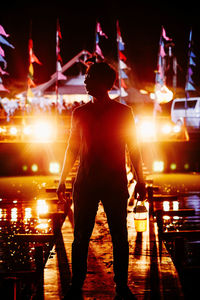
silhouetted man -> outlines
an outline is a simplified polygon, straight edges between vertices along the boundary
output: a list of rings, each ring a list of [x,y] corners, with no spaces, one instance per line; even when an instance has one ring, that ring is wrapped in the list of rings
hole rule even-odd
[[[112,238],[114,263],[114,280],[116,284],[116,292],[119,298],[117,299],[136,299],[127,286],[129,250],[127,228],[127,201],[129,197],[127,185],[127,180],[125,156],[125,150],[127,145],[129,151],[130,157],[135,171],[137,183],[136,188],[142,199],[145,197],[145,187],[143,178],[141,158],[136,139],[135,125],[131,108],[116,101],[109,98],[108,92],[112,87],[116,78],[116,72],[106,63],[102,62],[92,64],[87,71],[85,79],[86,91],[94,98],[90,102],[75,109],[72,117],[71,132],[66,150],[64,162],[58,190],[57,189],[58,197],[61,199],[65,190],[65,180],[79,153],[80,155],[80,163],[73,191],[74,211],[74,240],[72,246],[72,283],[70,291],[65,299],[70,299],[69,295],[72,295],[72,299],[81,294],[81,290],[86,276],[87,268],[87,259],[89,242],[95,222],[95,217],[98,209],[99,201],[103,204]]]

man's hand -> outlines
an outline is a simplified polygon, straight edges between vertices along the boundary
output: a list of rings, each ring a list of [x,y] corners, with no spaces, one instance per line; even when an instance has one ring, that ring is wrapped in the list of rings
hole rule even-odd
[[[135,198],[139,198],[141,200],[145,200],[146,196],[146,190],[145,183],[140,183],[138,182],[135,187]]]
[[[64,183],[60,183],[56,192],[59,200],[61,202],[66,202],[65,195],[66,187],[65,189],[65,184]]]

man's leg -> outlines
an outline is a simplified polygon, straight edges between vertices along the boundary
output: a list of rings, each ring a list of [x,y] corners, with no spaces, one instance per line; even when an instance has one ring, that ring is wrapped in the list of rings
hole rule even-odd
[[[127,286],[128,274],[129,252],[128,236],[127,229],[127,199],[114,197],[112,196],[108,199],[104,199],[103,203],[105,212],[106,212],[109,227],[112,238],[113,248],[113,254],[114,262],[113,266],[114,270],[114,280],[117,286]]]
[[[89,242],[94,226],[95,222],[95,218],[98,208],[98,200],[93,198],[89,195],[86,197],[85,195],[84,197],[80,196],[74,199],[74,240],[72,246],[72,285],[76,286],[81,288],[84,282],[86,276],[87,270],[87,264],[88,250]]]

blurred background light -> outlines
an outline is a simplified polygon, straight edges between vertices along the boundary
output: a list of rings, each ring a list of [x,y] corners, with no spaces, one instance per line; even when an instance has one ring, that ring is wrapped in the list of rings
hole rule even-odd
[[[49,167],[49,172],[53,174],[59,174],[60,170],[60,164],[57,162],[50,162]]]
[[[164,162],[162,161],[154,161],[153,164],[153,171],[156,172],[163,172],[164,170]]]

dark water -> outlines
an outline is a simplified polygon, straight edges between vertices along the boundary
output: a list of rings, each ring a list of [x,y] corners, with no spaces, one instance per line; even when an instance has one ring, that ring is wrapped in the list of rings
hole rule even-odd
[[[177,216],[171,217],[164,221],[164,231],[175,231],[179,232],[184,231],[191,231],[191,234],[184,237],[180,243],[180,248],[176,248],[176,244],[179,237],[178,234],[175,239],[167,240],[165,243],[168,250],[171,256],[178,271],[183,289],[184,293],[185,299],[197,299],[197,295],[199,294],[200,263],[200,234],[193,235],[192,233],[200,230],[200,199],[199,195],[193,194],[195,195],[180,196],[175,203],[165,203],[165,208],[173,209],[173,205],[175,209],[194,209],[195,211],[193,216],[175,217]],[[178,259],[182,258],[181,263]]]

